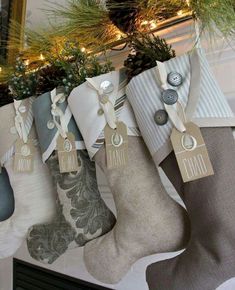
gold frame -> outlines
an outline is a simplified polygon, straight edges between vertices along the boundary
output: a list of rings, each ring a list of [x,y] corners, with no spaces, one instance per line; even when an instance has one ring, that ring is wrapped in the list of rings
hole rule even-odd
[[[17,54],[22,47],[23,46],[24,32],[25,23],[26,13],[27,0],[12,0],[10,10],[10,17],[9,25],[10,25],[11,22],[14,22],[19,24],[21,28],[20,31],[20,37],[21,43],[19,48],[13,49],[8,49],[7,54],[7,62],[9,63],[13,63]],[[9,26],[9,29],[8,39],[14,38],[14,36],[16,32]]]

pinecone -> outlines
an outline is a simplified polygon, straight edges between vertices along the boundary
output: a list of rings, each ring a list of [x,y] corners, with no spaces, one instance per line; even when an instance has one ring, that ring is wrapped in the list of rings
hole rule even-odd
[[[137,28],[138,16],[140,12],[140,10],[138,7],[137,2],[139,1],[132,1],[132,5],[128,5],[127,1],[111,0],[107,0],[106,3],[106,7],[108,8],[109,12],[109,17],[113,24],[118,27],[118,29],[127,34],[134,32]],[[123,4],[126,7],[122,7]]]
[[[124,65],[125,66],[128,79],[129,80],[135,76],[146,70],[153,68],[156,64],[156,60],[161,61],[165,61],[171,58],[175,57],[175,51],[171,47],[165,40],[160,38],[157,36],[138,33],[138,34],[133,35],[130,45],[132,49],[132,53],[127,56],[129,57],[125,60]]]
[[[151,68],[155,66],[156,64],[156,62],[142,52],[138,52],[135,54],[129,54],[127,59],[124,61],[124,65],[126,69],[126,73],[127,75],[128,81],[132,79],[135,76],[146,70]]]
[[[56,86],[61,85],[62,81],[66,74],[65,73],[63,70],[53,65],[49,66],[47,66],[41,69],[38,81],[37,91],[37,95],[39,95],[49,91],[53,90]]]

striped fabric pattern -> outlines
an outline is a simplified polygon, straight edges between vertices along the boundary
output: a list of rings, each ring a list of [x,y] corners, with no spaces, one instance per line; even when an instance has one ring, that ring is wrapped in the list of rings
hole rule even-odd
[[[164,152],[164,156],[157,157],[159,163],[169,154],[172,148],[169,144],[169,140],[173,125],[170,120],[163,126],[158,126],[154,121],[154,115],[157,110],[164,109],[164,106],[161,99],[161,93],[162,91],[156,67],[155,67],[140,74],[132,79],[130,83],[127,86],[126,92],[135,114],[136,119],[142,135],[152,155],[154,155],[159,152]],[[201,80],[198,84],[199,90],[199,100],[192,119],[196,123],[202,127],[211,127],[211,123],[215,126],[223,126],[229,120],[230,126],[235,126],[235,120],[234,115],[227,102],[222,92],[210,71],[209,65],[203,52],[198,49],[198,53],[201,66]],[[166,62],[167,73],[173,72],[179,72],[183,77],[183,83],[180,87],[176,88],[169,86],[169,88],[176,89],[178,93],[180,101],[185,109],[187,104],[191,86],[196,85],[191,83],[191,66],[189,54],[184,54],[184,55],[171,59]]]
[[[119,88],[117,97],[114,107],[116,116],[118,120],[121,120],[121,115],[123,107],[126,101],[127,103],[128,101],[127,96],[125,92],[126,83],[126,78],[124,78],[119,84]],[[102,131],[99,136],[95,143],[93,144],[92,148],[94,148],[96,153],[99,150],[104,143],[105,140],[104,135],[104,131]],[[138,127],[128,127],[127,130],[128,135],[131,136],[141,136],[140,132]],[[121,72],[120,74],[120,79],[121,77]]]
[[[29,135],[30,132],[32,127],[34,118],[33,119],[33,114],[32,105],[35,99],[35,97],[32,97],[28,99],[27,110],[27,116],[25,119],[25,126],[27,135]],[[11,146],[7,152],[2,156],[1,161],[1,165],[4,165],[5,161],[6,162],[14,155],[15,151],[15,145]],[[38,144],[37,140],[34,140],[34,144]],[[12,105],[13,107],[13,104]]]
[[[115,105],[114,107],[117,119],[120,120],[121,118],[121,113],[125,102],[129,100],[127,100],[127,96],[126,94],[118,93],[122,96],[118,96],[116,100]],[[97,152],[104,143],[105,139],[104,136],[104,131],[102,131],[95,143],[94,143],[92,147],[97,150],[95,151]],[[141,136],[140,133],[139,129],[136,127],[128,127],[127,130],[129,136]],[[119,90],[120,93],[123,90]]]

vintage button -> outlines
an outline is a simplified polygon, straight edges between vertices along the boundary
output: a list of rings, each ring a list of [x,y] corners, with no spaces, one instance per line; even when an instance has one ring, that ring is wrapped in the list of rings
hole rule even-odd
[[[20,108],[18,109],[20,113],[25,113],[26,111],[26,107],[22,105],[23,106],[18,107]]]
[[[162,94],[162,98],[164,103],[168,105],[172,105],[176,103],[178,99],[178,94],[175,90],[169,89],[165,90],[164,90]]]
[[[50,130],[54,129],[55,125],[53,120],[49,120],[47,123],[47,128]]]
[[[16,127],[14,126],[10,128],[10,133],[12,134],[16,134],[17,132]]]
[[[107,81],[103,81],[100,85],[100,89],[102,89],[105,94],[109,94],[113,92],[114,88],[114,86],[110,81],[106,80]]]
[[[104,113],[103,109],[100,108],[97,113],[98,113],[99,116],[103,115]]]
[[[183,79],[182,75],[176,72],[172,72],[168,74],[167,79],[168,83],[171,85],[176,87],[179,86],[183,83]]]
[[[167,123],[168,119],[168,115],[166,111],[164,110],[159,110],[155,113],[154,118],[156,124],[162,126],[160,125],[165,125]]]

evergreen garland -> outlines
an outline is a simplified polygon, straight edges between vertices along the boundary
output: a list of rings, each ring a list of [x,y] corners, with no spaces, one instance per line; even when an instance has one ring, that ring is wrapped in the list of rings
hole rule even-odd
[[[36,72],[32,72],[28,73],[27,70],[27,66],[21,57],[17,57],[16,62],[15,68],[15,72],[14,73],[9,81],[9,86],[14,98],[21,100],[27,98],[36,94],[37,84],[37,80],[38,76]]]
[[[109,72],[114,69],[110,61],[106,60],[101,64],[96,56],[89,56],[86,52],[82,51],[77,42],[75,41],[67,41],[65,44],[58,57],[50,59],[51,64],[60,71],[64,72],[63,73],[63,78],[57,80],[54,86],[63,86],[67,95],[72,91],[72,89],[76,87],[85,82],[87,77],[92,77]]]
[[[165,61],[175,57],[175,52],[170,45],[168,45],[166,41],[157,36],[153,35],[139,34],[133,35],[130,45],[132,52],[128,56],[124,63],[126,69],[128,80],[146,70],[156,66],[156,61]]]

